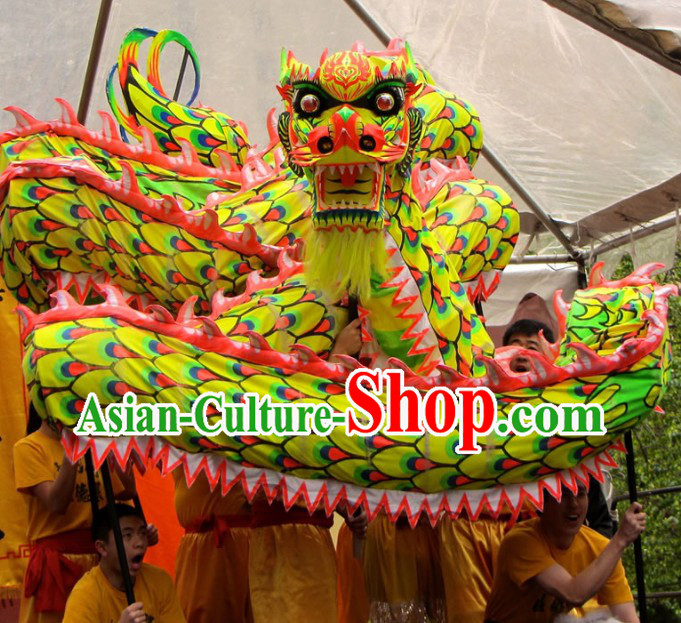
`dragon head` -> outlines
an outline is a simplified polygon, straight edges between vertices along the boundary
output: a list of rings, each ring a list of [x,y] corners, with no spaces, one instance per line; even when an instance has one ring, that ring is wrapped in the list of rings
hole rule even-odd
[[[365,52],[359,44],[352,49],[328,56],[325,52],[316,71],[296,60],[292,53],[282,56],[281,86],[279,90],[286,103],[286,111],[280,116],[279,127],[280,138],[288,153],[289,163],[297,172],[306,174],[312,185],[314,194],[313,222],[316,229],[352,227],[366,229],[382,229],[384,219],[383,197],[386,175],[395,165],[403,176],[408,172],[415,147],[420,139],[421,114],[412,107],[412,100],[419,88],[416,82],[417,70],[407,44],[398,51],[390,48],[384,52]]]
[[[355,44],[352,50],[329,55],[324,53],[316,70],[296,60],[292,53],[282,54],[282,66],[279,90],[287,106],[279,120],[279,136],[287,153],[290,167],[298,174],[307,176],[313,193],[312,220],[315,232],[327,232],[324,244],[329,256],[329,238],[341,236],[354,241],[358,251],[367,246],[358,232],[368,234],[382,231],[386,219],[385,198],[387,180],[396,175],[404,179],[408,176],[415,150],[421,138],[422,115],[413,105],[413,100],[421,87],[417,69],[408,46],[393,45],[383,52],[366,52],[361,44]],[[357,264],[357,256],[353,253],[353,265]]]

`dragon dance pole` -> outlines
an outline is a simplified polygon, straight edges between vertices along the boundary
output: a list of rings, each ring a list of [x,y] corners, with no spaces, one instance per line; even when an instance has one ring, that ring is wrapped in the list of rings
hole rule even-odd
[[[364,538],[361,537],[353,533],[353,554],[356,559],[360,560],[363,558]],[[358,308],[358,301],[356,297],[349,297],[348,304],[348,321],[351,322],[359,317]],[[355,516],[362,511],[359,507],[355,512]],[[358,359],[360,353],[354,353],[353,356]]]
[[[89,494],[93,520],[99,510],[99,497],[96,484],[94,465],[91,451],[89,449],[85,455],[85,463]],[[94,541],[94,534],[93,539]]]
[[[84,124],[87,116],[95,79],[108,22],[112,4],[112,0],[102,0],[94,33],[87,67],[77,114],[78,121]]]
[[[178,101],[183,82],[187,64],[189,57],[189,53],[187,49],[185,49],[175,89],[173,97],[174,101]]]
[[[634,553],[637,588],[637,597],[640,619],[641,623],[648,623],[643,557],[641,537],[639,536],[634,543]],[[624,436],[626,452],[627,477],[628,483],[630,504],[636,502],[638,498],[636,479],[632,434],[629,430]]]
[[[108,465],[105,460],[100,468],[104,485],[107,506],[112,525],[116,547],[128,605],[135,603],[135,598],[132,580],[130,574],[118,517],[116,512],[114,494]]]

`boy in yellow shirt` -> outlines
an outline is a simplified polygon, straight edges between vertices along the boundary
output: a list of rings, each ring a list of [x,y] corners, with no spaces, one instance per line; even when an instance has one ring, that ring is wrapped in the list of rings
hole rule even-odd
[[[133,582],[136,602],[127,606],[122,573],[113,532],[113,526],[107,510],[100,511],[94,522],[95,547],[100,557],[99,564],[84,575],[75,586],[67,602],[63,623],[186,623],[171,578],[163,569],[142,562],[148,546],[147,527],[140,512],[135,508],[117,503],[116,510],[123,539],[128,568]]]
[[[550,623],[557,616],[574,607],[578,608],[593,597],[623,623],[639,623],[620,557],[625,548],[637,538],[645,527],[645,514],[638,503],[632,504],[623,517],[619,530],[611,541],[584,525],[588,504],[586,487],[580,483],[576,495],[564,486],[560,502],[547,494],[542,516],[518,524],[503,540],[499,553],[492,591],[485,615],[485,623]]]

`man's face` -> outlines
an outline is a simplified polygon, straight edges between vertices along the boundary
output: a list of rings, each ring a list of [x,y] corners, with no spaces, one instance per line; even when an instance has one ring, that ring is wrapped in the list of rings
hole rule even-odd
[[[557,502],[552,496],[546,496],[546,498],[542,520],[544,524],[554,531],[574,536],[578,533],[585,520],[588,507],[588,499],[586,486],[580,482],[576,495],[571,490],[564,486],[562,493],[561,501]]]
[[[515,333],[510,336],[507,345],[523,348],[541,353],[539,334],[526,335],[519,333]],[[513,372],[518,373],[529,372],[531,368],[529,360],[525,357],[521,356],[515,356],[510,362],[509,367]]]
[[[122,533],[128,567],[131,575],[135,576],[140,569],[148,546],[147,533],[147,529],[145,523],[138,517],[128,516],[120,519],[119,525]],[[111,530],[105,547],[100,553],[110,559],[110,564],[120,573],[120,565],[117,552],[113,530]]]

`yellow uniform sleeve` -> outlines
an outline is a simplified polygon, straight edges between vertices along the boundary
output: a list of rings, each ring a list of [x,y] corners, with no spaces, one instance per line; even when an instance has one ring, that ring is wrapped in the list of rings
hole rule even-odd
[[[109,623],[107,619],[103,619],[100,612],[100,602],[96,584],[90,580],[90,575],[86,574],[74,587],[68,598],[62,623]]]
[[[623,565],[620,560],[605,584],[597,594],[598,603],[602,605],[614,605],[621,604],[633,601],[633,596],[628,583]]]
[[[161,605],[161,609],[155,622],[160,623],[186,623],[185,617],[181,608],[177,594],[171,578],[167,573],[162,572],[162,581],[159,577],[159,591],[162,596],[160,601]]]
[[[51,463],[50,458],[40,445],[25,438],[15,444],[13,450],[14,462],[15,484],[17,490],[25,493],[30,488],[43,482],[51,482],[55,480],[57,469]]]
[[[511,581],[521,588],[525,583],[556,563],[545,544],[528,531],[519,530],[509,532],[504,539],[500,548],[497,568],[505,570]]]

